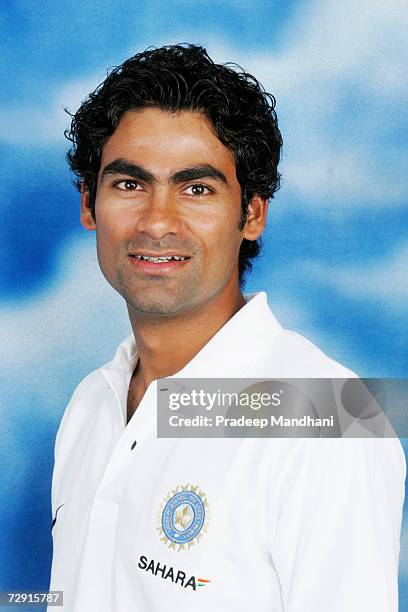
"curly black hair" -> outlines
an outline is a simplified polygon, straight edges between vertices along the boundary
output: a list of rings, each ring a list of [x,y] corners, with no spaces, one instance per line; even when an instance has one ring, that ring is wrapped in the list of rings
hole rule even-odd
[[[122,115],[128,110],[150,107],[157,107],[169,111],[188,110],[200,112],[210,120],[221,142],[233,152],[236,164],[236,175],[242,191],[242,211],[240,229],[244,228],[248,204],[255,194],[265,198],[272,198],[280,184],[280,175],[277,169],[282,143],[275,110],[275,98],[262,87],[255,77],[247,73],[237,64],[215,64],[202,46],[181,44],[148,49],[132,57],[110,71],[106,79],[84,101],[77,112],[73,115],[70,129],[65,131],[65,135],[74,145],[66,156],[71,169],[77,177],[76,184],[79,190],[88,192],[92,213],[95,218],[96,181],[100,166],[102,149],[106,141],[114,132]],[[241,245],[239,256],[239,283],[243,286],[245,273],[252,269],[252,261],[260,252],[261,240],[251,241],[244,239]]]

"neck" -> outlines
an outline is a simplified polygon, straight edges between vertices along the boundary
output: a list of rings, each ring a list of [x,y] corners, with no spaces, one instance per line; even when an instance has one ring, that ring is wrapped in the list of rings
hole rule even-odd
[[[219,295],[202,305],[181,314],[169,316],[148,316],[144,313],[137,312],[128,305],[129,316],[139,354],[139,362],[137,370],[137,376],[142,387],[146,389],[153,380],[173,375],[187,365],[192,359],[225,324],[246,302],[238,288],[234,295]]]

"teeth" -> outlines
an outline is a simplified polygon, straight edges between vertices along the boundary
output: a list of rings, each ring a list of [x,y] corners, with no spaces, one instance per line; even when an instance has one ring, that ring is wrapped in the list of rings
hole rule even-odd
[[[156,263],[161,263],[170,261],[173,259],[177,261],[185,260],[187,258],[185,257],[179,256],[157,257],[152,257],[141,255],[135,255],[136,258],[140,260],[150,261]]]

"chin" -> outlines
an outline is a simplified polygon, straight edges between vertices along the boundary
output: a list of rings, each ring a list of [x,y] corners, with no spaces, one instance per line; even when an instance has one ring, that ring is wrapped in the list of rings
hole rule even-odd
[[[147,296],[140,299],[133,296],[124,296],[128,307],[136,313],[139,313],[144,315],[159,316],[170,316],[179,313],[188,308],[188,304],[185,302],[178,299],[168,300],[148,298]]]

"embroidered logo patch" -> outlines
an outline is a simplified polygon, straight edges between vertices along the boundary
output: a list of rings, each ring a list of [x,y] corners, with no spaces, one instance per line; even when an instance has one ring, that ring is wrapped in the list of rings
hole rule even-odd
[[[157,528],[159,532],[161,541],[168,547],[177,551],[183,550],[187,550],[194,544],[198,543],[201,538],[207,530],[209,518],[209,506],[205,494],[198,486],[188,485],[180,485],[174,490],[170,491],[161,505],[158,517],[158,523]]]

